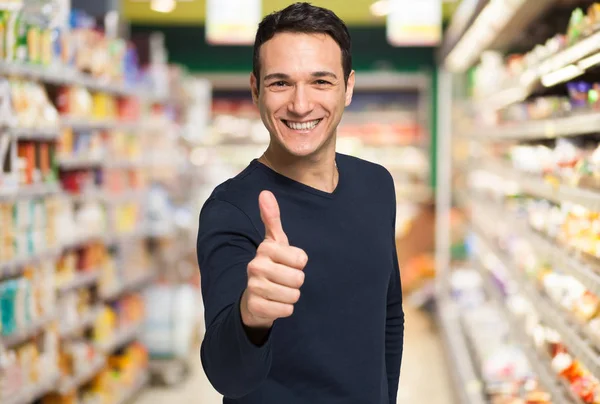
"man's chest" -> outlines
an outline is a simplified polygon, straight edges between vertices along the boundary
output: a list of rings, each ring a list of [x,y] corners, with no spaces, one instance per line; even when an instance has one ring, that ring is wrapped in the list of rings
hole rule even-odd
[[[369,297],[373,294],[385,294],[393,265],[393,229],[390,218],[382,212],[359,214],[307,218],[288,227],[287,232],[290,244],[305,250],[309,258],[305,271],[305,283],[303,289],[303,295],[320,299],[329,296],[336,296],[343,298]]]

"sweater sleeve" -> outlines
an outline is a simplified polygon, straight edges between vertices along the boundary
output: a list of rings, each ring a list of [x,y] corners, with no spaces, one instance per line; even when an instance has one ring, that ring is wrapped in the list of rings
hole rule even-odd
[[[392,252],[393,268],[388,288],[385,342],[386,367],[387,371],[389,399],[390,404],[395,404],[397,401],[397,394],[399,382],[403,350],[404,330],[404,320],[403,301],[400,274],[396,247],[395,236],[396,204],[394,191],[393,195],[392,236]],[[394,188],[392,181],[392,190]]]
[[[234,205],[224,201],[212,199],[206,203],[201,212],[197,242],[197,253],[201,276],[202,297],[204,302],[206,331],[201,348],[201,359],[204,370],[210,382],[217,391],[228,398],[238,398],[246,395],[258,387],[270,371],[272,357],[270,337],[262,346],[256,346],[249,340],[242,323],[240,311],[240,300],[247,283],[247,265],[255,256],[258,244],[258,233],[248,217]]]

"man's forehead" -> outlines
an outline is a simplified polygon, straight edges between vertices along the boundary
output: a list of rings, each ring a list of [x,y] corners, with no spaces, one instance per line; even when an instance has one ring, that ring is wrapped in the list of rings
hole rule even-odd
[[[335,40],[326,34],[285,33],[277,33],[273,38],[266,42],[261,47],[259,55],[263,75],[278,73],[293,75],[301,74],[310,75],[315,72],[322,72],[326,71],[338,73],[343,69],[341,57],[341,49]]]

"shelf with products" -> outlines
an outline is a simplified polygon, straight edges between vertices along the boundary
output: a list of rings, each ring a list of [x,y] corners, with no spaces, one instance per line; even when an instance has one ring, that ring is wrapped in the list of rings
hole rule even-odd
[[[41,127],[26,128],[28,127],[15,127],[7,128],[7,130],[15,139],[22,140],[31,140],[50,141],[54,141],[59,139],[60,133],[59,128],[47,127],[39,126]]]
[[[531,360],[537,356],[533,350],[528,348],[514,331],[502,308],[485,297],[483,276],[470,267],[467,262],[459,265],[455,263],[451,278],[451,297],[440,306],[440,311],[451,308],[454,314],[453,321],[442,325],[445,335],[453,329],[456,340],[463,339],[465,344],[461,349],[456,345],[447,347],[448,354],[455,359],[449,363],[454,363],[453,375],[467,372],[469,364],[473,366],[470,380],[459,381],[456,386],[456,391],[461,398],[460,402],[510,402],[517,401],[562,404],[573,403],[564,399],[564,394],[556,385],[556,381],[549,373],[548,366],[541,367],[539,363]]]
[[[488,297],[503,316],[504,319],[508,321],[510,334],[520,349],[526,356],[529,364],[542,385],[544,390],[548,392],[552,403],[561,404],[583,404],[582,399],[574,394],[565,380],[559,380],[553,368],[552,359],[551,355],[536,347],[533,336],[527,335],[525,322],[515,310],[514,308],[507,304],[507,298],[498,287],[489,271],[481,261],[475,263],[476,270],[479,271],[485,291]]]
[[[600,192],[575,186],[557,184],[555,180],[551,181],[546,181],[543,177],[532,174],[513,168],[508,164],[497,161],[488,161],[473,167],[492,173],[498,177],[511,181],[518,185],[525,193],[559,203],[562,202],[569,202],[578,204],[592,210],[600,211]]]
[[[3,400],[3,404],[27,404],[35,402],[55,390],[57,382],[59,378],[58,375],[50,375],[43,378],[35,383],[25,386],[16,393],[5,397],[1,394],[0,396]]]
[[[459,314],[455,306],[450,302],[441,302],[438,318],[441,327],[443,338],[449,358],[448,362],[455,365],[452,374],[456,386],[456,390],[460,395],[460,402],[467,404],[482,404],[486,402],[482,389],[482,383],[477,375],[473,366],[469,359],[470,355],[465,337],[460,327]]]
[[[28,324],[24,325],[9,333],[4,333],[4,329],[0,341],[5,347],[10,348],[14,347],[24,342],[41,333],[48,325],[56,320],[56,313],[41,316],[40,318],[30,320]]]
[[[138,338],[142,328],[140,323],[120,327],[122,328],[116,330],[112,338],[104,342],[98,344],[99,349],[103,352],[109,353],[114,351],[129,343]]]
[[[593,341],[589,339],[592,335],[590,330],[581,324],[573,315],[556,307],[550,298],[542,293],[527,276],[522,269],[517,267],[518,263],[514,261],[497,247],[482,230],[477,227],[478,241],[477,245],[485,252],[492,255],[498,259],[508,271],[511,277],[531,302],[545,323],[557,331],[568,350],[596,377],[600,377],[600,359]]]
[[[80,371],[73,377],[68,377],[59,387],[54,389],[41,400],[41,404],[55,404],[71,402],[99,402],[115,404],[122,402],[128,402],[149,382],[147,367],[148,358],[144,347],[137,343],[132,343],[116,353],[106,355],[98,354],[94,360],[82,361]]]
[[[471,196],[471,209],[478,215],[483,216],[498,217],[502,216],[504,221],[510,225],[518,235],[528,242],[539,256],[543,256],[561,268],[561,272],[568,274],[583,284],[595,295],[600,296],[600,261],[592,255],[575,247],[560,241],[559,238],[564,240],[565,235],[535,226],[531,223],[540,223],[540,218],[551,215],[550,210],[560,209],[547,204],[548,208],[546,212],[540,210],[536,213],[529,214],[522,211],[527,209],[524,203],[513,206],[507,205],[503,206],[496,201],[487,200],[482,197]],[[561,226],[569,227],[569,222],[561,222]],[[554,233],[554,238],[549,234]],[[535,207],[530,209],[534,212]]]
[[[69,338],[73,336],[78,335],[87,330],[92,329],[102,309],[102,306],[91,306],[83,309],[83,313],[78,313],[76,316],[72,317],[68,320],[61,321],[62,324],[59,328],[59,334],[61,338]]]
[[[186,104],[166,94],[181,89],[173,68],[162,63],[150,63],[146,72],[141,71],[134,45],[121,39],[106,38],[100,29],[91,28],[96,22],[81,13],[72,13],[69,29],[52,32],[54,38],[68,42],[77,40],[78,44],[70,60],[35,61],[29,58],[36,35],[29,35],[19,46],[25,59],[10,59],[0,51],[0,209],[0,285],[2,308],[0,347],[0,402],[13,402],[55,404],[69,402],[96,402],[115,403],[128,399],[148,382],[147,354],[144,347],[135,342],[142,328],[144,301],[139,293],[154,280],[153,261],[137,247],[146,246],[148,235],[144,205],[151,185],[149,171],[154,161],[151,157],[165,151],[147,139],[178,135],[177,115],[185,112]],[[0,28],[6,24],[19,25],[31,10],[8,15],[0,3]],[[45,370],[45,374],[63,374],[59,382],[55,376],[49,388],[37,380],[28,363]],[[14,283],[21,286],[4,296],[4,287]],[[37,324],[37,320],[54,313],[53,321]],[[87,354],[91,350],[98,354],[93,361]],[[5,341],[11,346],[5,360]]]
[[[90,382],[106,365],[107,361],[105,355],[98,351],[88,343],[79,341],[71,341],[67,344],[62,346],[61,367],[63,373],[59,382],[56,391],[61,395],[66,395],[73,391]]]
[[[586,8],[577,8],[571,11],[569,19],[563,32],[558,33],[533,49],[523,54],[513,54],[505,61],[488,59],[485,64],[488,69],[484,74],[493,74],[501,80],[496,80],[497,84],[482,86],[479,90],[479,96],[486,99],[486,105],[499,109],[524,99],[541,88],[548,88],[582,75],[600,63],[600,34],[598,30],[598,20],[600,20],[600,3],[595,2]]]

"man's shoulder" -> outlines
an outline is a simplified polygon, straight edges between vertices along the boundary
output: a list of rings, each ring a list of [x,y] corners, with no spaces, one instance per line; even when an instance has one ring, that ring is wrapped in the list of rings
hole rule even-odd
[[[221,183],[215,187],[207,201],[206,204],[212,203],[225,204],[230,205],[245,213],[255,205],[260,191],[260,180],[255,177],[259,174],[256,172],[257,164],[250,163],[244,170],[235,176]]]
[[[347,171],[353,178],[357,179],[359,178],[365,181],[373,181],[376,183],[393,181],[391,174],[388,169],[381,165],[376,163],[353,156],[338,153],[338,160],[343,164]]]

